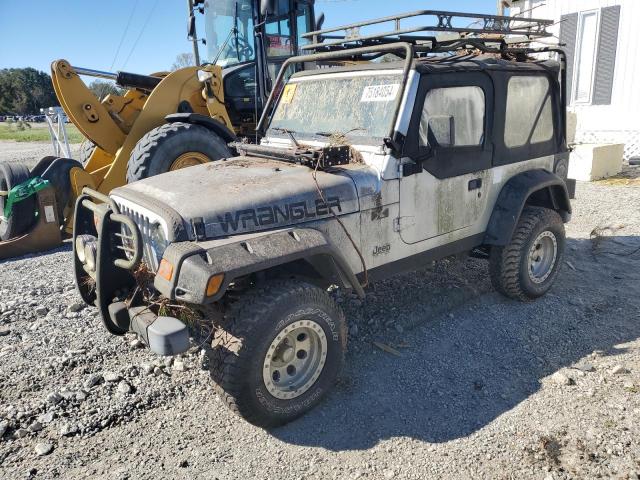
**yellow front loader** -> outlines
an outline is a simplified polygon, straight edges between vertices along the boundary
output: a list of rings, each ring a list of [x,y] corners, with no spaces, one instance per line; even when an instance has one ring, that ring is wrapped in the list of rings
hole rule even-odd
[[[52,81],[59,102],[70,120],[86,138],[80,160],[45,156],[33,169],[14,163],[0,163],[0,259],[52,248],[60,244],[64,237],[72,233],[75,201],[85,186],[107,195],[113,188],[154,175],[228,157],[232,154],[227,144],[241,137],[252,137],[255,133],[255,124],[271,88],[271,82],[286,59],[298,52],[300,35],[321,26],[314,21],[313,0],[218,0],[211,2],[188,0],[190,17],[189,34],[194,42],[194,56],[199,64],[198,42],[206,43],[208,63],[175,71],[143,75],[125,72],[112,73],[72,66],[67,60],[53,61],[51,69]],[[124,94],[97,98],[82,80],[81,76],[96,77],[114,81],[125,90]],[[195,12],[203,13],[207,39],[198,39],[195,30]]]

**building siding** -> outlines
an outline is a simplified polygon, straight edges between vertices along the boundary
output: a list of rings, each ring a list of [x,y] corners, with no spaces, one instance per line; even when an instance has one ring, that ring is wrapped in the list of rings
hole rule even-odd
[[[510,13],[514,15],[533,6],[540,5],[531,12],[523,15],[538,18],[550,18],[559,22],[549,29],[554,34],[556,42],[560,34],[560,20],[562,16],[578,12],[616,6],[620,6],[620,19],[617,39],[615,68],[613,74],[610,105],[587,105],[573,104],[570,109],[575,110],[578,120],[576,141],[604,143],[611,142],[623,142],[627,144],[625,157],[640,156],[640,80],[640,36],[637,32],[637,27],[640,23],[640,0],[543,0],[521,0],[514,3]],[[593,102],[597,103],[602,97],[594,96]]]

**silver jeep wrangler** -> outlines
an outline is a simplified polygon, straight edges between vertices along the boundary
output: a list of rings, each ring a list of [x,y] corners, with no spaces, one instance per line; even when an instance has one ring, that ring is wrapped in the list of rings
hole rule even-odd
[[[491,281],[497,290],[509,297],[527,302],[548,292],[557,276],[565,245],[564,223],[572,216],[568,190],[563,52],[556,50],[561,62],[532,57],[551,51],[509,46],[502,37],[468,37],[442,41],[422,37],[418,40],[368,45],[366,41],[318,42],[310,46],[318,53],[291,58],[284,64],[259,126],[261,143],[235,143],[236,157],[149,178],[114,190],[106,197],[87,189],[77,203],[74,242],[76,283],[86,303],[98,307],[108,331],[116,335],[135,331],[153,351],[163,355],[179,354],[190,348],[190,328],[172,305],[188,309],[213,322],[211,368],[220,395],[231,409],[254,424],[267,427],[284,424],[314,407],[332,386],[343,363],[347,342],[346,317],[327,292],[329,287],[351,289],[364,298],[366,283],[452,255],[468,252],[488,258]],[[343,66],[285,74],[299,63],[343,61]],[[385,53],[404,59],[390,62],[374,61]]]

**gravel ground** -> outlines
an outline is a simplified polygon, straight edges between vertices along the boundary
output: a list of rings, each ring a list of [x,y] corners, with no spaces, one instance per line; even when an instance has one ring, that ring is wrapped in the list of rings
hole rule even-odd
[[[228,412],[213,391],[203,351],[198,349],[171,362],[140,348],[134,337],[108,336],[93,309],[84,308],[73,286],[70,247],[0,264],[0,478],[94,478],[313,479],[536,478],[639,478],[640,458],[640,253],[625,256],[640,246],[640,187],[579,183],[573,221],[569,224],[566,262],[552,292],[537,302],[523,304],[504,299],[490,288],[486,263],[480,260],[442,261],[430,268],[371,285],[365,303],[349,296],[338,296],[350,322],[350,348],[345,369],[335,390],[317,409],[288,426],[269,432],[253,427]],[[395,347],[399,355],[389,354],[374,346],[373,341]],[[589,236],[595,227],[608,227],[595,242]]]
[[[0,161],[19,161],[24,163],[27,167],[32,168],[43,156],[53,155],[53,148],[50,142],[20,142],[0,140]],[[78,158],[80,148],[80,144],[71,144],[70,147],[73,158]]]

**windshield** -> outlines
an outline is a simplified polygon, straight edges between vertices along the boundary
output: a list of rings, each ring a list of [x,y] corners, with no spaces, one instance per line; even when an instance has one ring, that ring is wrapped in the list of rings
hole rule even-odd
[[[210,64],[217,59],[217,64],[224,67],[255,60],[254,30],[252,0],[206,0],[205,5],[205,26],[207,46],[207,60]],[[237,34],[232,33],[234,26],[237,27]]]
[[[375,75],[368,71],[363,75],[347,77],[329,77],[322,75],[291,80],[285,87],[271,121],[270,128],[289,130],[295,134],[307,134],[313,136],[328,136],[334,134],[344,134],[350,137],[384,138],[389,135],[392,125],[396,101],[401,92],[402,74]]]

